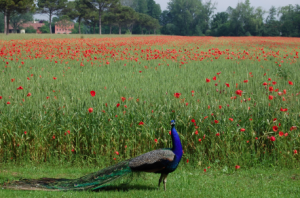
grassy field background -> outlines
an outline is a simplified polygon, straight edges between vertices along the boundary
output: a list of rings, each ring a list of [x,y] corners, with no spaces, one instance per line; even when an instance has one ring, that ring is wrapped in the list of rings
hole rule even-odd
[[[5,171],[1,171],[1,181],[23,177],[76,177],[152,150],[171,146],[169,121],[174,119],[183,145],[184,155],[178,171],[170,176],[168,182],[169,194],[155,190],[159,175],[149,175],[144,182],[134,180],[128,190],[122,191],[110,190],[105,192],[105,196],[121,196],[125,194],[132,196],[170,196],[185,195],[222,196],[226,197],[279,196],[294,197],[298,192],[300,138],[299,127],[299,96],[300,90],[299,77],[299,38],[253,37],[219,37],[138,36],[55,35],[0,35],[0,132],[0,161]],[[10,191],[5,190],[3,195],[28,196],[99,196],[99,193],[75,192],[70,193],[28,192]],[[212,167],[208,172],[202,173],[207,167]],[[236,165],[242,167],[236,171]]]

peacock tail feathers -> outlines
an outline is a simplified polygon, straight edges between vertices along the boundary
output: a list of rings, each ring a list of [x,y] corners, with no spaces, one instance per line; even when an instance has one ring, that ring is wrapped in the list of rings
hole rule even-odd
[[[107,186],[111,182],[117,179],[126,175],[130,174],[132,171],[128,164],[129,164],[129,160],[125,160],[115,165],[108,167],[96,172],[91,173],[77,179],[58,179],[52,178],[30,179],[22,179],[18,181],[15,181],[11,183],[6,183],[4,187],[9,189],[26,190],[34,190],[55,191],[78,190],[95,190]]]

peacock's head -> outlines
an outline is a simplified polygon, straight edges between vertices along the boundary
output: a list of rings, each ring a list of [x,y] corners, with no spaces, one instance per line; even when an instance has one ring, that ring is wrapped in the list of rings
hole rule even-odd
[[[170,122],[171,126],[175,126],[175,120],[171,120],[171,124]]]

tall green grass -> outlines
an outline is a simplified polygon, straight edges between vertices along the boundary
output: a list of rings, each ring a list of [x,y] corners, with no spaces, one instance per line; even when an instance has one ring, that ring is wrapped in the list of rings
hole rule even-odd
[[[61,40],[43,40],[28,52],[23,48],[20,55],[8,53],[2,56],[3,61],[0,73],[0,133],[0,162],[14,161],[20,163],[25,161],[40,162],[44,161],[80,163],[97,163],[104,160],[108,165],[155,149],[172,146],[170,135],[170,120],[176,119],[176,128],[180,135],[184,150],[183,163],[196,166],[225,165],[231,167],[237,165],[249,167],[261,164],[291,167],[297,166],[299,159],[298,154],[294,154],[294,150],[299,151],[299,129],[289,131],[292,126],[299,126],[299,82],[298,78],[299,70],[297,59],[291,64],[285,60],[280,68],[276,62],[278,58],[271,56],[266,57],[267,61],[263,61],[262,46],[268,52],[280,50],[294,53],[294,47],[287,45],[276,45],[278,49],[272,49],[272,44],[247,43],[246,39],[237,41],[233,44],[224,39],[188,40],[185,44],[183,36],[160,45],[147,37],[141,46],[136,41],[116,40],[111,41],[114,46],[110,46],[105,42],[106,49],[114,50],[120,54],[126,50],[126,56],[135,58],[114,61],[111,53],[91,54],[90,58],[104,58],[102,63],[83,57],[85,50],[94,48],[100,40],[84,39],[83,44],[69,43],[67,39]],[[222,55],[216,60],[213,56],[200,61],[192,60],[194,53],[206,52],[213,47],[222,50],[229,49],[236,54],[246,50],[260,57],[261,61],[245,59],[238,59],[237,55],[231,55],[233,59],[225,59],[227,55]],[[180,54],[176,61],[164,58],[151,60],[143,60],[141,49],[145,49],[159,50],[174,49]],[[85,46],[85,49],[78,48],[81,54],[74,59],[59,57],[59,52],[67,53],[67,45],[72,50],[79,46]],[[268,84],[281,92],[285,89],[286,93],[279,97],[277,92],[270,92],[263,86],[263,82],[271,83],[275,81],[276,85]],[[56,50],[56,56],[51,63],[43,53],[51,47]],[[12,48],[15,41],[2,41],[2,48]],[[10,61],[7,66],[5,57],[20,58],[19,62]],[[236,90],[243,90],[242,96],[236,95]],[[96,97],[91,97],[90,90],[96,91]],[[289,134],[287,136],[279,136],[279,131]],[[25,63],[21,65],[21,57],[26,58]],[[276,132],[272,131],[275,125],[280,129]],[[287,108],[287,112],[280,111],[280,107]],[[181,93],[179,98],[174,97],[174,93]],[[273,100],[268,99],[269,94],[275,96]],[[173,37],[161,37],[162,41]],[[155,43],[147,45],[147,39]],[[271,136],[275,137],[276,141],[270,141]],[[93,112],[89,113],[88,108],[93,108]],[[287,81],[292,81],[294,85],[289,85]],[[197,127],[191,122],[194,118]],[[16,44],[22,46],[22,40]],[[23,90],[16,90],[21,85]],[[127,98],[123,103],[121,97]],[[229,82],[230,88],[224,84]],[[133,59],[139,57],[138,62]],[[97,62],[91,65],[90,61]],[[206,78],[211,80],[208,84]],[[216,76],[216,81],[211,79]],[[138,125],[142,121],[144,125]],[[27,97],[28,92],[32,95]],[[245,131],[241,132],[242,127]]]

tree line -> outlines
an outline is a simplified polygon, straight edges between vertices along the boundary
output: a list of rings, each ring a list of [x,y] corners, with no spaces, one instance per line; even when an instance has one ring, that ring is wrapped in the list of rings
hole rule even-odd
[[[0,20],[0,28],[0,32],[8,33],[8,29],[9,23],[15,29],[21,28],[22,23],[31,20],[34,13],[47,14],[49,19],[41,29],[43,33],[54,33],[54,24],[59,21],[71,21],[75,22],[75,27],[71,33],[108,34],[143,34],[147,33],[156,34],[174,35],[197,36],[280,36],[300,36],[300,5],[289,5],[277,8],[273,6],[268,10],[258,7],[251,6],[250,0],[246,0],[237,4],[236,7],[229,7],[223,12],[214,13],[216,9],[216,4],[210,0],[205,1],[199,0],[171,0],[168,4],[167,10],[161,11],[160,5],[153,0],[73,0],[75,1],[61,0],[0,0],[0,19],[3,15],[4,20]],[[35,30],[25,30],[30,32]]]

